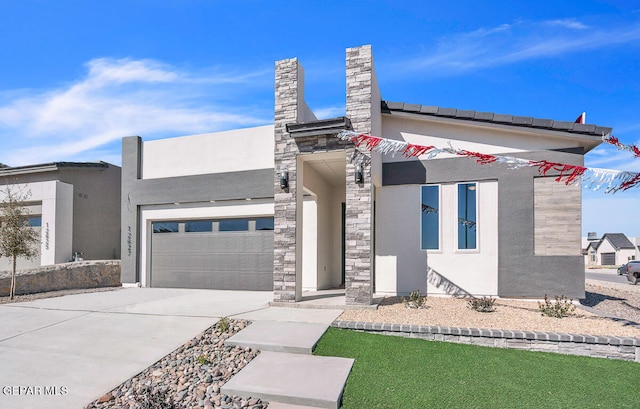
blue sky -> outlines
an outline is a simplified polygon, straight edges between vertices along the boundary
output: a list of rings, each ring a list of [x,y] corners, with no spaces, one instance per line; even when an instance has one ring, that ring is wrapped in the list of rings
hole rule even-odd
[[[122,136],[141,135],[145,140],[267,124],[273,119],[273,67],[276,60],[298,56],[306,71],[306,100],[319,117],[344,116],[344,48],[372,43],[378,79],[383,98],[387,100],[571,121],[586,110],[587,122],[614,128],[614,134],[624,143],[640,144],[640,4],[636,1],[476,1],[437,2],[415,1],[321,1],[91,0],[0,0],[0,162],[13,166],[54,161],[106,161],[120,165]],[[640,237],[640,188],[614,194],[584,190],[583,231],[618,232]],[[586,155],[587,166],[640,172],[640,160],[611,146],[602,146]]]

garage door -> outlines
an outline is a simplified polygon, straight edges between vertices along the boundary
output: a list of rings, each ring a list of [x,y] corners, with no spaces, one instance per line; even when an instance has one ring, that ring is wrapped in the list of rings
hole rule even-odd
[[[601,265],[615,265],[615,253],[602,253],[601,256]]]
[[[236,290],[273,290],[273,217],[268,218],[242,218],[210,220],[158,221],[152,223],[153,230],[151,245],[151,272],[150,283],[152,287],[191,288]]]

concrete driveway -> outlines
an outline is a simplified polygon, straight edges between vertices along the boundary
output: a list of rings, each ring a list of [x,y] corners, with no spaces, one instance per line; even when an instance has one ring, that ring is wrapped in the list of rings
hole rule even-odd
[[[247,317],[264,312],[274,295],[270,292],[227,291],[139,288],[129,288],[113,291],[81,294],[22,303],[0,305],[0,408],[81,408],[147,367],[212,325],[221,317],[242,315]]]

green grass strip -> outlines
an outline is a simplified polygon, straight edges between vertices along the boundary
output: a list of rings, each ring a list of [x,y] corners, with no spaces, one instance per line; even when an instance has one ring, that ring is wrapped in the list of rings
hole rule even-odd
[[[343,409],[376,408],[636,408],[640,408],[640,363],[624,361],[476,346],[372,334],[330,328],[316,346],[315,355],[355,358],[355,362],[345,388]]]

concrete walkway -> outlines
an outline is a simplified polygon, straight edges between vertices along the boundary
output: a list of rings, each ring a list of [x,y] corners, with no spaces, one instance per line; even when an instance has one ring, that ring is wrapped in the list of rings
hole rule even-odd
[[[140,288],[128,288],[114,291],[80,294],[21,303],[0,305],[0,408],[44,408],[79,409],[155,362],[212,325],[224,316],[237,318],[330,323],[339,315],[340,310],[303,310],[267,307],[273,296],[270,292],[224,291]]]
[[[355,360],[335,357],[313,356],[311,352],[328,327],[329,323],[317,323],[278,321],[254,321],[251,325],[226,340],[225,344],[259,349],[261,353],[221,388],[226,395],[238,395],[246,398],[255,397],[268,401],[271,407],[275,404],[299,405],[305,407],[339,409],[346,381]]]

